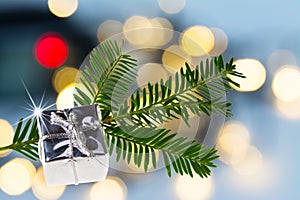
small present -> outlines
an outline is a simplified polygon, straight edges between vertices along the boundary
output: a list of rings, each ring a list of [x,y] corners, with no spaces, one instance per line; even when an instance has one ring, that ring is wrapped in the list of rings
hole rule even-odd
[[[61,110],[55,110],[43,111],[41,116],[38,121],[40,138],[39,145],[39,154],[44,170],[47,185],[52,186],[84,183],[89,182],[93,182],[106,179],[109,163],[109,158],[103,135],[103,129],[99,122],[101,115],[99,111],[98,105],[91,105]]]

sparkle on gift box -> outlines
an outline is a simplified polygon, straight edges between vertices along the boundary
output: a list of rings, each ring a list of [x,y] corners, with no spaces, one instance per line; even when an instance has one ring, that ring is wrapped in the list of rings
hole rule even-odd
[[[43,103],[45,95],[45,92],[44,92],[40,101],[37,105],[35,102],[32,96],[26,86],[24,82],[22,80],[22,83],[24,87],[30,101],[31,102],[27,102],[27,105],[30,107],[25,107],[25,109],[33,113],[22,120],[24,121],[28,119],[33,118],[33,117],[38,119],[39,120],[44,124],[42,113],[43,111],[48,109],[55,105],[55,103],[47,106],[47,102],[45,103]]]

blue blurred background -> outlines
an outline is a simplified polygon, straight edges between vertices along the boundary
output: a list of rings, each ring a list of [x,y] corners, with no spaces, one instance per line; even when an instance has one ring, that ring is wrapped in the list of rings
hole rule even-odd
[[[116,177],[120,188],[108,187],[109,194],[119,191],[122,198],[131,200],[144,199],[250,199],[300,199],[298,189],[300,182],[299,166],[300,136],[300,103],[298,94],[300,90],[298,65],[300,52],[300,36],[299,14],[300,1],[293,0],[279,1],[245,1],[229,0],[225,1],[209,0],[174,0],[173,4],[166,0],[118,0],[114,1],[96,0],[79,1],[74,13],[68,17],[62,18],[49,9],[48,1],[25,0],[1,0],[0,5],[0,118],[14,125],[20,117],[30,114],[23,108],[29,100],[21,81],[22,79],[37,102],[45,90],[48,103],[55,103],[57,94],[62,90],[62,86],[56,86],[54,80],[60,69],[67,65],[78,69],[86,56],[103,38],[105,34],[109,36],[110,33],[98,27],[108,20],[116,20],[124,25],[131,16],[143,16],[149,19],[158,17],[167,19],[176,31],[183,32],[190,27],[198,25],[221,30],[226,34],[224,42],[228,44],[222,52],[226,59],[233,57],[237,60],[242,59],[254,59],[260,62],[267,75],[261,75],[260,71],[250,70],[249,79],[259,77],[264,82],[253,91],[232,91],[228,97],[233,103],[232,109],[235,116],[224,124],[232,133],[224,133],[223,140],[218,141],[221,159],[216,162],[218,168],[214,169],[211,178],[207,180],[181,178],[175,175],[169,179],[164,169],[146,174],[137,174],[125,173],[112,169],[108,172],[112,180]],[[69,48],[67,59],[57,68],[45,68],[36,60],[35,49],[39,36],[49,32],[58,34],[63,37]],[[103,199],[91,197],[93,184],[83,184],[78,186],[68,186],[60,198],[65,199]],[[38,198],[31,189],[19,195],[12,196],[0,189],[0,199],[33,199]],[[0,166],[21,155],[14,152],[0,159]],[[246,148],[249,154],[235,155]],[[41,164],[37,162],[33,165],[38,169]],[[120,27],[109,29],[109,22],[107,30],[114,30]],[[0,140],[4,133],[0,130]],[[112,195],[106,199],[115,199]],[[285,86],[279,89],[278,84]],[[228,145],[228,138],[232,140]]]

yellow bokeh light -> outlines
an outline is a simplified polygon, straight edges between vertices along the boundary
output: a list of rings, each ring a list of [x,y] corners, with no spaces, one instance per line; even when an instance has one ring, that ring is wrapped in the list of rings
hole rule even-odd
[[[169,14],[175,14],[179,12],[185,7],[186,1],[187,0],[158,0],[158,4],[160,8],[160,9]]]
[[[90,200],[98,200],[99,198],[102,199],[107,200],[105,199],[114,200],[125,200],[127,195],[127,188],[125,184],[121,179],[117,177],[112,177],[110,176],[105,179],[105,180],[95,183],[92,187],[90,191]]]
[[[173,35],[173,26],[170,22],[170,21],[164,18],[157,17],[150,20],[152,29],[150,30],[152,35],[150,41],[148,42],[150,47],[158,47],[162,46],[166,44],[172,39]]]
[[[151,29],[152,25],[149,19],[143,16],[133,16],[126,20],[126,21],[123,29],[125,38],[132,44],[139,46],[143,46],[149,43],[150,40],[151,42],[151,35],[152,37]]]
[[[228,45],[228,38],[226,34],[222,29],[218,28],[210,28],[214,36],[214,45],[212,49],[209,53],[209,55],[213,56],[217,56],[223,54],[226,49],[227,49]]]
[[[72,83],[68,85],[58,94],[56,101],[56,108],[62,110],[60,109],[72,108],[74,107],[74,103],[75,99],[74,98],[74,94],[79,95],[76,89],[75,89],[76,87],[80,89],[83,92],[91,99],[92,99],[92,96],[82,83]]]
[[[43,167],[40,167],[37,171],[36,176],[35,174],[34,181],[32,186],[32,190],[35,196],[39,199],[48,200],[52,200],[59,199],[64,192],[66,187],[67,186],[60,186],[50,187],[46,185],[43,169]]]
[[[286,102],[282,101],[278,99],[275,99],[275,106],[278,111],[285,117],[289,119],[300,119],[300,101]]]
[[[10,195],[19,195],[23,193],[28,190],[31,186],[33,182],[34,176],[36,171],[35,168],[30,161],[20,158],[15,158],[7,163],[1,167],[0,174],[0,188],[6,193]]]
[[[76,82],[76,78],[78,74],[78,69],[71,67],[66,67],[66,66],[57,70],[54,74],[52,79],[52,83],[54,88],[58,93],[62,91],[66,86],[72,83]]]
[[[258,60],[252,59],[246,58],[248,59],[240,59],[235,61],[234,63],[236,66],[236,71],[237,71],[244,74],[242,75],[246,76],[246,78],[234,77],[236,76],[229,75],[230,78],[234,81],[240,84],[240,87],[237,87],[232,84],[229,84],[236,90],[242,92],[250,92],[258,90],[265,83],[266,77],[266,71],[264,67]]]
[[[233,164],[233,169],[237,172],[242,175],[252,175],[258,173],[261,168],[262,168],[263,164],[263,159],[262,155],[259,150],[255,147],[251,146],[248,146],[245,156],[237,163],[234,166]]]
[[[114,20],[107,20],[100,24],[100,26],[98,27],[97,36],[98,39],[100,43],[101,42],[116,34],[122,33],[123,29],[123,25],[120,21]]]
[[[187,175],[183,175],[185,176],[180,176],[177,178],[175,187],[176,191],[175,191],[177,195],[180,200],[205,200],[210,199],[213,193],[214,187],[213,179],[211,176],[207,178],[201,178],[197,175],[196,175],[192,178]]]
[[[285,65],[291,65],[296,66],[297,64],[297,59],[295,55],[290,51],[285,49],[279,49],[271,53],[268,59],[268,70],[273,74],[281,67]]]
[[[289,102],[295,101],[300,98],[300,72],[298,68],[294,66],[284,66],[278,70],[275,75],[272,84],[272,89],[274,94],[278,99],[282,101]]]
[[[172,39],[173,35],[173,27],[169,20],[162,18],[156,17],[158,18],[149,19],[143,16],[133,16],[126,20],[126,21],[123,29],[125,38],[132,44],[136,46],[144,47],[149,48],[153,48],[162,46],[166,44]]]
[[[191,61],[191,57],[186,53],[183,50],[180,46],[176,45],[172,45],[165,50],[162,57],[162,62],[164,66],[175,71],[179,71],[181,67],[185,67],[185,62],[190,63]]]
[[[3,119],[0,119],[0,128],[1,132],[0,137],[0,147],[8,146],[8,145],[12,144],[14,135],[14,130],[10,123],[7,121]],[[10,150],[3,150],[5,151],[0,151],[0,157],[4,157],[8,155],[12,151]]]
[[[184,31],[180,42],[185,52],[192,56],[203,56],[207,54],[213,49],[214,45],[214,35],[212,31],[208,28],[204,26],[194,26],[189,28]]]
[[[161,64],[153,63],[148,63],[146,64],[145,64],[140,68],[138,72],[137,83],[139,87],[141,87],[148,84],[148,82],[153,83],[159,82],[161,78],[165,80],[167,79],[167,73]]]
[[[74,106],[74,100],[73,95],[75,91],[75,88],[76,84],[70,84],[61,91],[58,95],[56,101],[56,108],[60,110],[62,109],[73,108]]]
[[[78,7],[78,0],[48,0],[48,6],[50,11],[55,15],[62,18],[71,16],[77,9]]]
[[[238,163],[244,157],[249,145],[250,141],[250,134],[246,126],[239,122],[235,121],[228,121],[224,126],[219,135],[219,136],[216,147],[220,156],[220,159],[223,163],[231,165]]]

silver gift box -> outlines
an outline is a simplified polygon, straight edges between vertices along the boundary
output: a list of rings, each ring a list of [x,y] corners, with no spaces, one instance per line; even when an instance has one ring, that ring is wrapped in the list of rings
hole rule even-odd
[[[106,179],[109,165],[109,157],[103,135],[103,129],[100,124],[101,114],[99,111],[98,105],[91,105],[61,110],[55,110],[43,111],[38,120],[39,134],[40,138],[39,143],[39,154],[44,170],[45,177],[47,185],[52,186],[74,184],[93,182]]]

